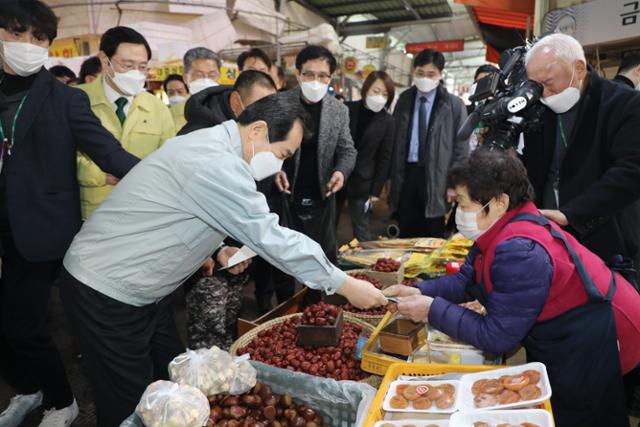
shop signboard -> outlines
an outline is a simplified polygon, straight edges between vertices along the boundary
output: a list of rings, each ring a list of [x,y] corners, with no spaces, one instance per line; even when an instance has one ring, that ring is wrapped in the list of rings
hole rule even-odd
[[[435,50],[439,52],[449,52],[460,51],[464,50],[464,39],[456,39],[454,40],[436,41],[430,42],[408,43],[405,46],[405,53],[411,54],[415,54],[425,49],[429,48]]]
[[[598,0],[566,8],[549,11],[544,18],[544,32],[559,32],[573,36],[584,46],[613,42],[640,36],[640,0]]]

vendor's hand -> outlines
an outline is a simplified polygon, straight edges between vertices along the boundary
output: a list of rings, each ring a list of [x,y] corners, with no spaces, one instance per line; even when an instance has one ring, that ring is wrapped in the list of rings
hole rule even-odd
[[[390,286],[383,290],[384,297],[403,297],[415,295],[421,295],[421,291],[417,288],[400,284]]]
[[[114,186],[119,183],[120,179],[112,175],[107,173],[106,176],[106,184],[109,185]]]
[[[335,171],[332,175],[330,180],[327,185],[327,192],[324,196],[328,197],[332,194],[335,194],[343,188],[345,180],[343,173],[339,171]]]
[[[222,267],[226,267],[229,263],[229,259],[240,249],[236,247],[225,247],[219,251],[217,256],[217,260]],[[230,274],[237,275],[243,272],[248,268],[251,263],[251,259],[248,259],[234,266],[227,270]]]
[[[454,189],[450,188],[448,188],[446,194],[446,198],[448,203],[452,203],[455,201],[456,197],[456,193]]]
[[[418,296],[414,295],[413,296],[403,297],[400,298],[397,304],[397,311],[401,314],[415,322],[427,322],[430,307],[433,301],[432,297],[421,295]]]
[[[387,304],[387,301],[382,292],[369,282],[356,279],[350,276],[348,276],[336,293],[345,297],[350,303],[358,308],[366,309]]]
[[[373,205],[379,202],[380,198],[375,196],[370,196],[369,198],[369,202]]]
[[[286,173],[284,171],[280,171],[276,173],[275,177],[275,181],[276,185],[279,190],[279,191],[283,192],[287,194],[291,194],[290,189],[290,184],[287,177]]]
[[[540,210],[540,213],[548,219],[553,221],[559,225],[564,227],[568,225],[569,223],[567,217],[559,210],[550,210],[542,209],[544,210]]]
[[[201,272],[202,276],[206,277],[210,277],[213,276],[214,266],[215,268],[215,262],[212,257],[209,257],[202,266],[201,268]]]

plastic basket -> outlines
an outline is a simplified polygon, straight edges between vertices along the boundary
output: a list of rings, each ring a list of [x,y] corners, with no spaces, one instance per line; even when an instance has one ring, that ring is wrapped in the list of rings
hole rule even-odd
[[[382,408],[383,402],[392,382],[400,376],[412,376],[435,375],[450,373],[471,373],[496,369],[500,368],[500,366],[481,365],[461,365],[439,364],[398,363],[397,363],[393,363],[388,369],[382,383],[374,400],[369,409],[368,414],[364,424],[365,427],[373,426],[376,422],[384,420],[385,412]],[[539,407],[549,412],[553,417],[551,404],[548,399]]]

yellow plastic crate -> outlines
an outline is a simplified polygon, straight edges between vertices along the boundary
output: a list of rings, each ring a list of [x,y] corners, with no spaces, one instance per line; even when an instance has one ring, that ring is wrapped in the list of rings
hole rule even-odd
[[[407,361],[395,357],[372,351],[373,346],[377,339],[380,332],[389,322],[394,313],[388,312],[387,313],[378,324],[377,326],[362,349],[362,353],[361,368],[366,372],[372,373],[377,375],[384,376],[390,366],[395,363],[402,363]],[[419,341],[421,347],[426,341],[424,330],[422,330],[419,335]]]
[[[471,373],[501,368],[501,366],[481,365],[462,365],[440,364],[404,363],[394,363],[389,367],[379,388],[375,398],[369,409],[367,418],[365,420],[364,427],[372,427],[376,422],[384,419],[385,412],[382,408],[384,399],[389,389],[392,382],[396,380],[399,376],[412,376],[435,375],[450,373]],[[548,399],[539,407],[549,412],[553,416],[551,404]]]

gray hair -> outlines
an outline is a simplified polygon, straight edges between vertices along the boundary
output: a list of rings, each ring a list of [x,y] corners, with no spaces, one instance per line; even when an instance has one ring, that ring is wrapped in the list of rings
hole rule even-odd
[[[525,65],[527,65],[532,57],[541,52],[547,52],[552,51],[557,59],[559,59],[571,64],[578,60],[584,61],[586,65],[586,60],[583,48],[579,42],[574,38],[568,35],[561,33],[554,33],[544,37],[535,43],[528,51],[525,58]]]
[[[194,60],[198,60],[203,59],[208,60],[212,60],[216,62],[218,69],[220,69],[222,65],[222,62],[218,54],[211,50],[205,47],[197,47],[188,50],[184,55],[183,60],[184,68],[184,72],[188,73]]]

